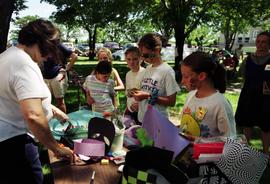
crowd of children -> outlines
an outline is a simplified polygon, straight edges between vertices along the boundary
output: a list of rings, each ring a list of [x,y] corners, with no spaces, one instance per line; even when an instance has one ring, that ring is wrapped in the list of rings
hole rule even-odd
[[[219,136],[232,137],[236,135],[236,126],[233,109],[230,103],[223,94],[226,90],[226,71],[222,63],[216,62],[212,56],[203,52],[197,51],[186,57],[181,63],[179,69],[182,75],[181,85],[189,91],[180,116],[180,128],[182,132],[193,138],[200,137],[206,137],[204,138]],[[161,52],[162,46],[161,37],[157,34],[150,33],[142,36],[138,43],[138,47],[130,47],[125,52],[125,58],[130,71],[127,72],[125,79],[125,93],[127,98],[125,114],[130,116],[137,124],[141,125],[150,99],[153,99],[153,92],[155,92],[155,108],[165,116],[168,117],[167,111],[167,107],[176,105],[176,94],[180,91],[179,84],[176,83],[174,70],[165,62],[161,58]],[[112,90],[112,85],[120,84],[122,90],[123,89],[122,82],[117,82],[120,78],[113,83],[110,82],[109,76],[113,69],[106,72],[97,70],[100,63],[96,67],[94,74],[87,77],[85,84],[85,88],[88,94],[87,99],[88,103],[93,106],[92,110],[103,112],[107,110],[111,112],[118,107],[115,101],[116,93]],[[97,57],[107,61],[101,61],[108,64],[113,59],[110,59],[111,53],[102,49]],[[107,93],[102,102],[97,97],[93,92],[94,88],[98,88],[98,95]],[[105,105],[106,101],[110,102],[110,108],[97,108],[98,103]],[[106,75],[103,81],[99,81],[97,75]],[[102,82],[104,86],[98,86],[92,81],[94,78],[96,82]],[[141,66],[142,60],[149,65],[145,68]],[[268,153],[267,143],[263,150]],[[106,84],[108,89],[104,88]],[[118,76],[118,72],[115,70]]]

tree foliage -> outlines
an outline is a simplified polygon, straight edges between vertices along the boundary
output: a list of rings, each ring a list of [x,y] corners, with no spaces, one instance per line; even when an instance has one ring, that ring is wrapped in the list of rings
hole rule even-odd
[[[164,31],[166,34],[170,34],[170,28],[173,28],[174,36],[176,41],[177,55],[175,62],[175,69],[179,69],[179,62],[183,57],[183,48],[185,40],[196,27],[202,23],[208,22],[213,16],[213,12],[209,11],[214,5],[221,0],[188,0],[190,1],[184,0],[152,0],[149,4],[148,10],[148,14],[152,17],[152,21],[158,23],[164,27]]]
[[[54,4],[57,8],[57,12],[54,13],[54,17],[56,22],[71,26],[81,25],[88,33],[89,41],[89,46],[91,50],[95,50],[95,45],[97,34],[97,28],[103,28],[109,23],[115,21],[122,21],[127,20],[129,11],[128,7],[132,7],[132,0],[65,0],[67,1],[59,0],[43,0],[51,4]]]
[[[0,53],[6,50],[7,41],[9,29],[11,18],[13,12],[16,13],[21,10],[26,8],[25,4],[24,6],[25,0],[3,0],[1,1],[0,2]]]
[[[179,68],[179,61],[182,60],[183,50],[183,46],[186,39],[190,37],[190,34],[200,26],[206,25],[211,26],[213,31],[216,29],[222,32],[225,36],[226,49],[231,48],[235,39],[235,35],[238,33],[242,33],[246,31],[247,26],[256,26],[261,25],[262,20],[269,18],[270,5],[270,1],[260,0],[184,0],[152,0],[145,5],[149,6],[145,10],[148,16],[156,26],[163,27],[165,36],[170,34],[170,28],[174,28],[174,37],[175,37],[178,56],[175,61],[175,68]],[[201,40],[201,36],[196,39]]]
[[[98,36],[102,41],[103,42],[107,40],[108,41],[115,41],[121,44],[123,44],[133,42],[138,42],[139,38],[144,34],[149,32],[153,32],[153,30],[155,30],[153,26],[150,21],[143,18],[135,17],[137,18],[130,18],[125,22],[124,23],[114,22],[107,24],[105,28],[104,29],[100,29]]]
[[[269,8],[270,4],[270,1],[260,0],[224,0],[217,4],[213,10],[216,16],[214,17],[213,22],[215,23],[215,27],[219,29],[224,35],[225,43],[225,47],[227,50],[231,50],[234,44],[235,38],[238,33],[245,33],[248,27],[252,26],[254,27],[261,26],[265,19],[269,18],[270,12]]]
[[[199,25],[194,31],[193,30],[187,39],[186,37],[186,40],[189,45],[193,45],[200,46],[200,45],[196,40],[201,38],[202,46],[212,46],[217,44],[218,33],[216,29],[214,29],[207,24],[201,24],[203,25]]]

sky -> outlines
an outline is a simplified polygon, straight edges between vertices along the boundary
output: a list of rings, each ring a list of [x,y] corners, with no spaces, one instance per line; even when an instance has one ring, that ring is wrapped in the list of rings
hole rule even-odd
[[[40,17],[44,18],[48,18],[51,14],[52,12],[56,10],[56,7],[47,3],[44,2],[40,3],[40,0],[29,0],[24,4],[29,7],[28,8],[19,12],[19,17],[23,17],[29,15],[38,15]]]
[[[49,17],[52,13],[52,12],[56,11],[56,7],[54,5],[50,5],[50,4],[44,2],[40,3],[40,0],[27,0],[25,3],[25,4],[28,8],[25,9],[20,11],[18,17],[23,17],[29,15],[33,15],[31,16],[37,15],[42,18],[49,18]],[[14,30],[14,26],[12,22],[10,24],[10,32],[13,28]],[[13,14],[13,18],[15,18],[15,14]],[[9,35],[10,37],[10,34]]]

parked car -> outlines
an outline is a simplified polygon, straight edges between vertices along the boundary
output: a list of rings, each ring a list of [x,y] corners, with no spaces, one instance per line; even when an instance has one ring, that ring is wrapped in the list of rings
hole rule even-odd
[[[103,46],[107,48],[108,48],[113,52],[117,50],[121,49],[119,43],[115,42],[106,42],[106,44],[105,42]]]
[[[175,59],[175,54],[176,50],[175,46],[168,46],[170,47],[166,46],[168,47],[162,48],[161,52],[161,56],[163,60],[170,61],[176,60]],[[197,50],[198,49],[196,49],[192,47],[188,47],[185,43],[183,50],[183,59],[189,55]]]
[[[125,60],[125,56],[124,52],[126,51],[123,50],[116,50],[116,51],[112,53],[113,58],[114,60],[123,61]]]
[[[124,44],[122,49],[125,50],[131,47],[138,47],[137,43],[127,43],[125,44]]]
[[[170,61],[175,60],[175,47],[165,47],[167,48],[162,48],[161,53],[161,58],[166,61]]]
[[[80,51],[84,52],[88,52],[89,51],[89,47],[88,43],[80,43],[82,44],[78,44],[77,47]]]
[[[65,46],[73,51],[75,51],[75,47],[73,43],[71,42],[63,42],[63,46],[64,44]]]
[[[95,52],[97,52],[100,48],[104,47],[104,44],[102,43],[95,43]]]
[[[80,56],[89,56],[89,47],[87,43],[79,43],[81,44],[77,44],[75,47],[75,53]]]

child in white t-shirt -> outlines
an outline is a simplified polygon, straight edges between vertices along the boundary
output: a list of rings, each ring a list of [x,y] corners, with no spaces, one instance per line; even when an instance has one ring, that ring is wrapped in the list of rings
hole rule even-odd
[[[100,61],[96,66],[93,74],[90,74],[86,79],[83,85],[87,95],[87,103],[92,106],[92,111],[103,113],[106,112],[113,112],[115,108],[116,101],[115,100],[114,81],[110,79],[109,78],[112,71],[112,66],[110,62],[106,61]]]
[[[127,96],[127,107],[125,113],[126,114],[130,116],[137,124],[141,124],[138,120],[138,102],[133,98],[131,94],[131,93],[135,91],[133,90],[140,89],[140,83],[144,74],[145,68],[144,68],[140,66],[141,62],[140,57],[140,52],[138,48],[136,47],[129,47],[125,52],[125,58],[130,71],[128,71],[125,78],[126,86],[126,90],[125,92]]]
[[[168,114],[167,109],[170,106],[174,106],[176,101],[176,94],[180,89],[175,79],[175,73],[171,66],[167,63],[163,61],[161,57],[162,41],[162,36],[158,34],[154,33],[148,33],[141,37],[138,43],[139,49],[141,53],[141,58],[149,64],[146,69],[140,84],[140,90],[136,91],[133,95],[134,99],[139,102],[138,117],[139,122],[143,122],[144,116],[148,106],[150,100],[152,105],[162,114],[168,118]]]
[[[225,70],[223,67],[212,60],[210,55],[202,52],[195,52],[185,58],[181,64],[182,79],[181,83],[190,91],[188,95],[182,111],[180,127],[183,132],[192,138],[201,137],[209,137],[224,136],[228,137],[236,135],[236,128],[232,106],[222,93],[224,93],[226,89],[226,76]]]

